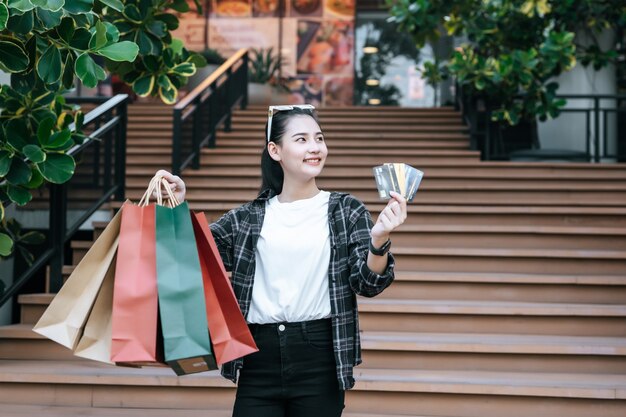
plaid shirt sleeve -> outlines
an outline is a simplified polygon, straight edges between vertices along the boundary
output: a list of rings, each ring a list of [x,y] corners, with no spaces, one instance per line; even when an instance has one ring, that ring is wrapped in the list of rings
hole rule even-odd
[[[238,225],[237,217],[235,211],[236,210],[231,210],[218,219],[215,223],[210,224],[210,228],[226,270],[228,271],[232,271],[234,254],[234,238]]]
[[[371,238],[370,232],[373,225],[371,215],[362,202],[352,198],[351,204],[353,208],[350,213],[348,236],[349,264],[351,269],[349,279],[350,285],[352,289],[356,294],[367,297],[373,297],[379,294],[393,282],[394,278],[394,268],[395,262],[392,254],[388,252],[388,260],[387,265],[382,274],[378,274],[370,270],[367,264],[367,260],[369,251],[369,242]]]

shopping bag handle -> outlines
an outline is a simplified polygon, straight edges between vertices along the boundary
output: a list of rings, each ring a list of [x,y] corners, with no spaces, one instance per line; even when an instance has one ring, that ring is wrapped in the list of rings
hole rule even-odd
[[[161,183],[159,189],[164,188],[165,188],[167,194],[169,199],[168,200],[168,205],[173,208],[181,204],[180,203],[179,201],[176,197],[171,188],[168,181],[165,178],[161,177]]]
[[[147,189],[146,190],[139,203],[139,207],[146,207],[150,202],[150,197],[154,194],[156,198],[156,204],[159,205],[165,205],[172,208],[181,204],[174,194],[167,180],[163,177],[159,176],[154,176],[151,180]],[[163,199],[163,188],[168,197],[168,201],[164,204]]]

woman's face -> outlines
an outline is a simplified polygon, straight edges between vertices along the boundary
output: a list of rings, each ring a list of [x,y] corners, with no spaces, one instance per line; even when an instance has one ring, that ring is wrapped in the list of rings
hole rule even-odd
[[[280,145],[276,145],[269,149],[272,156],[275,160],[279,161],[283,169],[285,176],[304,182],[316,177],[320,174],[323,168],[328,152],[321,129],[315,120],[311,117],[304,115],[300,115],[289,118],[287,123],[286,130]]]

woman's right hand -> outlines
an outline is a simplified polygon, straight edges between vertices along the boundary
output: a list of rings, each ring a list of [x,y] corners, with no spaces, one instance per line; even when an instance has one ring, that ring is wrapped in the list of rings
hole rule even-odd
[[[181,203],[185,200],[186,190],[185,184],[183,180],[178,176],[176,176],[165,170],[160,170],[156,172],[155,177],[161,177],[165,179],[169,183],[170,187],[178,201]],[[164,194],[164,197],[167,198],[167,194]]]

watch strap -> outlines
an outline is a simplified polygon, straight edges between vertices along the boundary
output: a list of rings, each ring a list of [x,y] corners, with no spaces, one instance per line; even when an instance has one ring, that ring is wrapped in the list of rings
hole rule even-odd
[[[385,254],[389,251],[391,243],[391,240],[389,239],[379,248],[374,247],[372,243],[372,240],[370,238],[369,245],[369,249],[374,255],[381,256]]]

